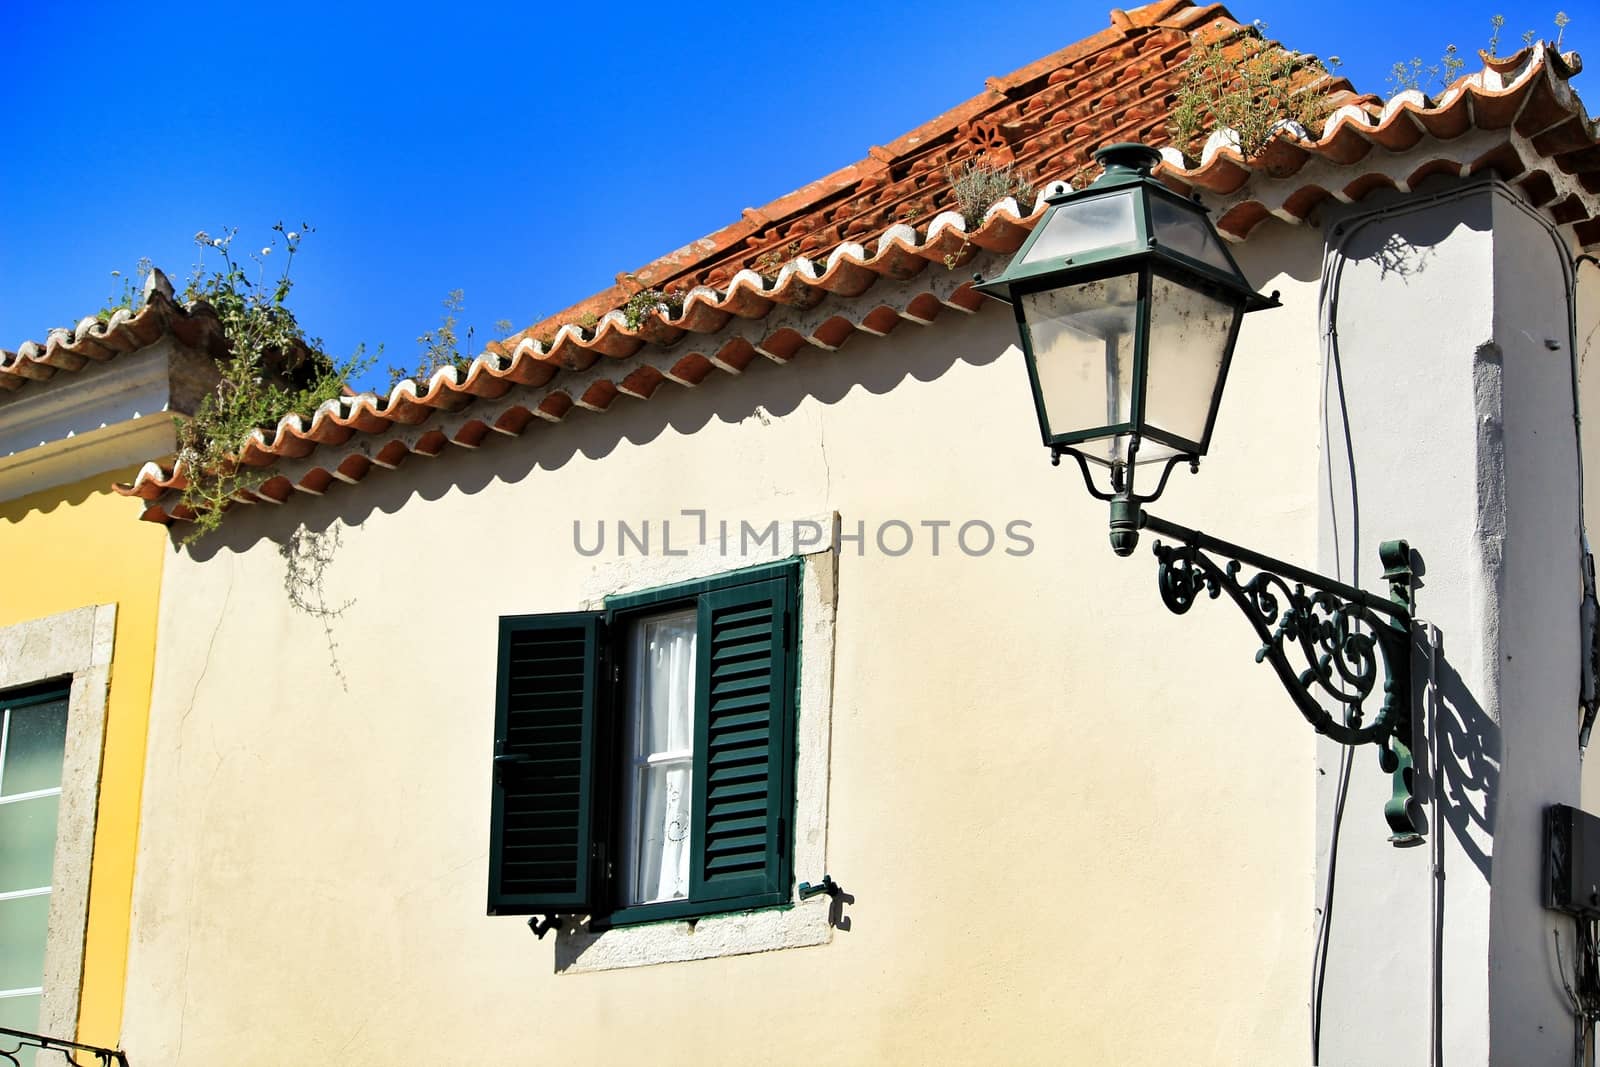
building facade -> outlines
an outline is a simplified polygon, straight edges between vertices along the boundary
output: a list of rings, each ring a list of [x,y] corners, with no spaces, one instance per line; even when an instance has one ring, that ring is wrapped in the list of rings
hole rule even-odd
[[[1140,9],[855,164],[634,275],[635,292],[611,291],[429,380],[341,400],[256,435],[240,458],[271,473],[209,537],[169,556],[163,572],[122,1044],[148,1063],[378,1061],[413,1052],[441,1062],[676,1062],[1307,1063],[1314,1028],[1326,1063],[1561,1063],[1574,1038],[1550,933],[1571,936],[1539,898],[1542,808],[1579,801],[1581,503],[1577,347],[1595,313],[1576,304],[1572,255],[1595,238],[1600,202],[1585,183],[1593,130],[1568,86],[1572,62],[1540,44],[1462,80],[1440,99],[1362,97],[1334,81],[1322,136],[1288,133],[1246,160],[1219,134],[1196,160],[1169,149],[1162,176],[1207,201],[1248,278],[1283,304],[1245,321],[1210,456],[1198,476],[1179,473],[1156,510],[1368,587],[1379,584],[1378,540],[1409,537],[1420,561],[1419,613],[1444,636],[1416,650],[1427,849],[1395,850],[1379,817],[1392,780],[1359,751],[1350,767],[1295,714],[1236,613],[1207,599],[1181,618],[1160,608],[1152,559],[1106,551],[1103,507],[1041,449],[1011,312],[972,290],[972,273],[996,274],[1043,214],[1043,201],[950,213],[944,169],[978,157],[1067,181],[1100,143],[1167,139],[1167,100],[1194,43],[1243,32],[1222,9],[1163,2]],[[155,463],[127,486],[151,519],[182,531],[181,472]]]

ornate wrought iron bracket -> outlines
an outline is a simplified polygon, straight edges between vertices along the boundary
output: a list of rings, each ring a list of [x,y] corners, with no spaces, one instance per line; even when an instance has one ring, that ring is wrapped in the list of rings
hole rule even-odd
[[[129,1067],[125,1052],[7,1028],[0,1027],[0,1065],[19,1067],[23,1049],[58,1052],[62,1058],[60,1062],[67,1065],[79,1065],[85,1063],[76,1056],[80,1052],[91,1054],[100,1067]],[[39,1057],[36,1062],[41,1065],[57,1062]]]
[[[1160,596],[1175,614],[1186,614],[1202,594],[1214,599],[1224,592],[1240,609],[1262,642],[1255,658],[1270,664],[1303,717],[1320,733],[1346,745],[1376,744],[1381,768],[1392,776],[1392,792],[1384,810],[1395,846],[1411,846],[1423,842],[1413,781],[1410,663],[1414,589],[1409,545],[1404,541],[1386,541],[1379,549],[1390,591],[1388,599],[1148,514],[1134,502],[1112,501],[1114,531],[1120,519],[1148,529],[1176,543],[1155,542]],[[1382,702],[1370,716],[1368,704],[1376,693]],[[1244,576],[1245,566],[1258,572]]]

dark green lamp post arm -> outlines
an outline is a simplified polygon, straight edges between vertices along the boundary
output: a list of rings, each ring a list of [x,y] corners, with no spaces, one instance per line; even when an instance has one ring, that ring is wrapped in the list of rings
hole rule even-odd
[[[1140,527],[1182,543],[1235,560],[1242,564],[1273,573],[1282,578],[1313,587],[1378,613],[1386,615],[1408,626],[1411,615],[1409,591],[1404,601],[1384,597],[1338,581],[1253,550],[1180,525],[1151,514],[1140,509]],[[1397,546],[1396,552],[1408,551],[1406,541],[1384,542],[1380,557],[1384,555],[1388,546]],[[1412,574],[1409,561],[1405,561],[1405,586],[1409,590]]]
[[[1203,594],[1215,599],[1224,591],[1240,609],[1262,642],[1256,658],[1270,664],[1303,717],[1320,733],[1342,744],[1377,744],[1381,769],[1392,775],[1392,794],[1384,809],[1394,845],[1420,844],[1422,828],[1413,789],[1410,659],[1414,577],[1406,541],[1387,541],[1379,549],[1391,595],[1384,597],[1144,512],[1135,501],[1113,500],[1113,528],[1121,521],[1163,535],[1176,544],[1155,543],[1154,552],[1160,562],[1158,578],[1162,599],[1173,613],[1185,614]],[[1381,706],[1369,720],[1363,707],[1378,689],[1381,677]],[[1324,702],[1342,710],[1342,716],[1329,712]],[[1258,573],[1240,577],[1246,565]]]

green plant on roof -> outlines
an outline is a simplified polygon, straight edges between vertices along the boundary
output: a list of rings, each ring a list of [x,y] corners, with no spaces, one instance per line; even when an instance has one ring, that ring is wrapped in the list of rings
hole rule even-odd
[[[109,321],[117,310],[134,310],[141,296],[145,280],[154,268],[150,259],[141,257],[137,262],[132,278],[119,270],[110,271],[113,280],[120,280],[121,292],[109,295],[101,309],[96,313],[96,317],[103,321]]]
[[[633,293],[621,308],[626,326],[635,332],[652,315],[660,313],[671,317],[680,313],[685,300],[681,293],[665,292],[653,287],[644,287]],[[624,279],[635,284],[639,284],[636,276],[628,275]]]
[[[212,531],[220,524],[224,508],[238,493],[257,489],[273,472],[241,465],[237,457],[253,430],[273,431],[283,417],[296,412],[304,414],[341,395],[350,379],[372,366],[362,347],[346,361],[330,358],[319,339],[307,337],[287,303],[293,287],[290,268],[306,235],[313,231],[307,224],[292,232],[278,222],[271,243],[247,257],[256,267],[254,279],[231,251],[238,230],[230,229],[215,237],[203,232],[195,235],[202,256],[183,294],[186,302],[203,302],[214,311],[228,348],[217,362],[219,379],[191,417],[177,419],[178,456],[187,482],[180,501],[195,514],[185,544]],[[267,274],[268,259],[281,248],[282,268],[274,277]],[[207,255],[220,257],[218,267],[207,268]]]
[[[1020,213],[1026,214],[1031,209],[1035,194],[1033,183],[1010,164],[996,165],[980,159],[969,159],[958,167],[945,166],[944,174],[968,233],[982,225],[986,214],[992,206],[1008,196],[1016,199]]]
[[[1238,151],[1247,159],[1259,154],[1286,121],[1313,132],[1332,107],[1316,84],[1340,65],[1335,56],[1326,61],[1289,50],[1264,37],[1265,24],[1258,23],[1232,38],[1223,37],[1194,47],[1182,65],[1182,77],[1173,100],[1169,130],[1177,146],[1193,159],[1208,132],[1228,128],[1236,138]]]
[[[1464,64],[1455,44],[1448,44],[1438,63],[1425,65],[1419,57],[1414,57],[1409,63],[1397,62],[1393,66],[1388,77],[1388,95],[1392,96],[1404,91],[1418,91],[1443,90],[1452,83]],[[1491,41],[1491,55],[1493,46]]]
[[[464,378],[472,363],[471,344],[476,329],[468,325],[463,338],[458,332],[458,316],[464,309],[464,291],[458,288],[450,291],[442,302],[444,313],[439,326],[420,335],[416,340],[420,350],[417,363],[411,368],[392,366],[388,367],[389,381],[386,391],[391,391],[401,380],[410,379],[417,384],[419,391],[425,390],[434,373],[445,367],[453,367],[460,378]]]
[[[803,247],[801,240],[793,239],[780,249],[775,246],[768,249],[756,257],[751,268],[769,282],[775,282],[786,264],[801,256]]]
[[[1448,44],[1438,64],[1426,64],[1417,56],[1408,61],[1397,62],[1391,68],[1387,85],[1390,96],[1406,91],[1419,91],[1432,94],[1446,90],[1454,81],[1466,62],[1459,56],[1455,44]],[[1502,14],[1491,16],[1491,32],[1483,52],[1490,58],[1499,58],[1500,35],[1506,21]],[[1558,32],[1552,46],[1559,51],[1564,37],[1564,31],[1571,21],[1565,12],[1558,11],[1552,21]],[[1529,28],[1520,35],[1524,47],[1532,45],[1537,38],[1537,31]]]

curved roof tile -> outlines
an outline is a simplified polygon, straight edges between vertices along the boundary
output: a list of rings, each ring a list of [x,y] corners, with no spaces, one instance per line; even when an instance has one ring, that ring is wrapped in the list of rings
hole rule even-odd
[[[186,344],[203,351],[217,352],[222,346],[222,331],[213,310],[202,302],[186,307],[175,300],[171,284],[160,271],[153,271],[147,279],[139,309],[120,308],[105,318],[86,316],[73,327],[52,329],[44,342],[23,341],[15,351],[0,350],[0,390],[15,392],[31,382],[48,381],[63,372],[70,374],[150,345],[169,331]]]

